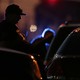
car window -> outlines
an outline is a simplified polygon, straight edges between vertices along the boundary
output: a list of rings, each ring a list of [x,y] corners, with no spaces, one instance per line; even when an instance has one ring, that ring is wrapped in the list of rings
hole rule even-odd
[[[68,35],[68,36],[64,41],[60,47],[57,52],[57,54],[62,55],[80,55],[80,32],[79,31],[77,32],[75,31],[79,30],[80,30],[80,28],[79,28],[75,29],[76,30],[72,32]]]

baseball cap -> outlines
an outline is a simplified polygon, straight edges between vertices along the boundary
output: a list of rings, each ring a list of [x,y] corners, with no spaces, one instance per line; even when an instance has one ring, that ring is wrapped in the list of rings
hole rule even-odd
[[[27,14],[23,13],[22,9],[17,5],[15,4],[11,4],[13,5],[9,5],[6,9],[6,14],[14,14],[21,15],[25,15]]]

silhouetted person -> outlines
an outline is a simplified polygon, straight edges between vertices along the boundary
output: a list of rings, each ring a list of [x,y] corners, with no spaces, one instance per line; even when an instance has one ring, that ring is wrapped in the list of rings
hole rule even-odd
[[[48,30],[43,34],[45,35],[41,37],[34,40],[32,44],[34,49],[34,53],[39,56],[40,56],[42,63],[44,61],[45,57],[46,54],[48,49],[48,45],[45,44],[50,44],[50,43],[52,39],[53,37],[54,39],[54,33],[52,31]]]
[[[44,80],[48,80],[46,78],[46,73],[44,69],[45,67],[43,63],[45,58],[45,56],[47,52],[48,47],[47,49],[46,47],[46,43],[49,43],[49,45],[52,39],[53,37],[54,39],[54,33],[52,31],[48,30],[43,34],[45,35],[34,40],[32,44],[33,46],[34,55],[35,55],[39,65],[41,72],[41,73],[44,78]]]
[[[30,52],[31,50],[31,45],[27,42],[22,34],[16,25],[21,18],[21,15],[27,15],[23,13],[21,8],[17,5],[15,4],[11,4],[13,5],[9,5],[6,9],[5,14],[5,20],[3,20],[0,24],[0,45],[1,47],[5,47],[14,49],[26,52]]]

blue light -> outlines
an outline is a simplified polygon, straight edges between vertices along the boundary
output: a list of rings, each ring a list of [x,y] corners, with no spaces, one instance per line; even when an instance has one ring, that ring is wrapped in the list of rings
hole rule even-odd
[[[50,31],[54,33],[53,34],[55,37],[56,33],[53,29],[49,28],[47,28],[43,31],[42,36],[43,38],[46,31]]]
[[[38,36],[32,39],[30,43],[32,44],[36,39],[41,38],[41,35],[38,35]]]
[[[32,39],[30,43],[32,44],[35,40],[39,38],[44,37],[45,32],[47,31],[51,31],[55,37],[56,33],[53,29],[49,28],[47,28],[45,29],[44,30],[41,35],[39,35]],[[50,44],[47,43],[44,45],[48,46]]]

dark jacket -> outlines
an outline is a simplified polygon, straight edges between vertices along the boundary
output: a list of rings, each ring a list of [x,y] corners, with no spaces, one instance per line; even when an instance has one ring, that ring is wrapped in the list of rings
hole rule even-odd
[[[0,47],[5,47],[14,49],[19,50],[24,52],[29,53],[33,50],[31,50],[31,45],[25,40],[22,39],[24,38],[20,36],[19,33],[16,32],[18,29],[16,25],[14,24],[12,24],[8,22],[5,20],[1,22],[0,25]]]

